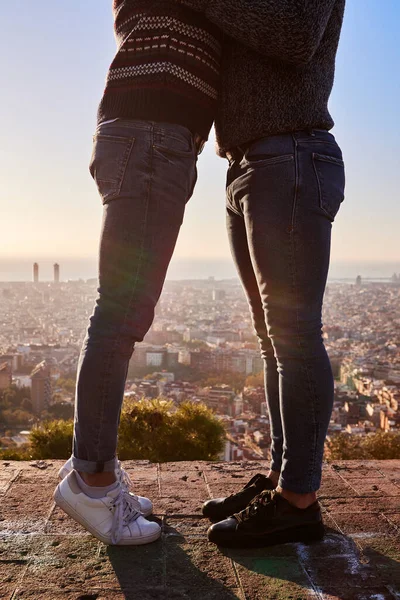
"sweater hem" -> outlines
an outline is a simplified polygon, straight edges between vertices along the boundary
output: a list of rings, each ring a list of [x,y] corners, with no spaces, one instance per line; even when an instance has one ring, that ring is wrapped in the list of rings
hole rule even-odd
[[[112,89],[106,91],[99,106],[97,118],[98,123],[115,118],[123,118],[145,120],[177,124],[185,127],[195,134],[201,135],[202,139],[207,140],[214,120],[214,110],[207,108],[188,96],[163,89],[153,89],[139,88],[141,89],[120,90],[114,94]]]

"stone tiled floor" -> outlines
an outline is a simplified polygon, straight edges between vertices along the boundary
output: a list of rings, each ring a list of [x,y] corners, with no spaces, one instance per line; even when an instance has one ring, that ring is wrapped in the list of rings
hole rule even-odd
[[[155,465],[144,462],[126,462],[125,467],[133,477],[138,492],[153,497],[156,517],[163,524],[162,540],[143,547],[107,547],[97,541],[54,506],[52,499],[60,461],[47,461],[42,469],[28,463],[0,463],[0,598],[10,600],[34,599],[47,600],[235,600],[311,600],[387,600],[400,599],[400,461],[340,462],[325,467],[320,499],[324,512],[327,534],[323,542],[314,545],[290,544],[264,549],[238,551],[219,549],[206,541],[207,522],[201,518],[201,502],[214,495],[226,494],[238,489],[256,472],[265,472],[268,465],[261,463],[175,463]]]

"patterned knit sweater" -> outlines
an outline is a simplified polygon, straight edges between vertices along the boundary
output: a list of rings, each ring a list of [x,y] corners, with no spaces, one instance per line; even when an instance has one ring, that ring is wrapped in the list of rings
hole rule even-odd
[[[335,60],[344,14],[345,0],[182,0],[187,5],[203,14],[226,33],[223,51],[222,76],[218,116],[216,120],[217,137],[220,153],[235,146],[269,135],[311,128],[331,129],[334,123],[328,109],[328,101],[334,80]]]
[[[173,0],[114,0],[115,32],[118,50],[108,72],[105,90],[98,112],[98,122],[118,117],[174,123],[185,126],[206,140],[215,117],[220,79],[221,35],[219,28],[209,22],[205,16]]]

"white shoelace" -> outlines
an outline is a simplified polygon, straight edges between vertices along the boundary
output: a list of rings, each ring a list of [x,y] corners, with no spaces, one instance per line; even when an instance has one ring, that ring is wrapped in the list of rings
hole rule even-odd
[[[118,466],[117,475],[120,482],[125,491],[129,493],[130,497],[134,506],[136,502],[135,508],[140,512],[141,508],[140,502],[137,495],[135,495],[130,491],[133,486],[132,480],[126,470],[122,466],[120,461],[118,461]]]
[[[123,528],[137,519],[142,514],[137,509],[137,501],[135,501],[134,497],[121,487],[121,489],[117,497],[113,500],[114,512],[111,533],[111,538],[112,544],[118,544],[122,536]]]

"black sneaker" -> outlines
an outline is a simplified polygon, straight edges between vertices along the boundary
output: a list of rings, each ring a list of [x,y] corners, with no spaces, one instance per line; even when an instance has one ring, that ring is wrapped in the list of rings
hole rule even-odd
[[[276,491],[265,491],[255,498],[246,509],[235,515],[211,526],[208,531],[208,540],[216,544],[227,547],[260,547],[291,542],[308,542],[320,540],[324,537],[324,529],[320,507],[317,501],[306,509],[299,509],[291,504]]]
[[[202,510],[204,516],[208,518],[213,522],[218,522],[228,517],[245,509],[250,502],[259,494],[265,490],[273,490],[274,486],[272,480],[261,474],[257,474],[237,493],[224,498],[212,499],[204,503]]]

